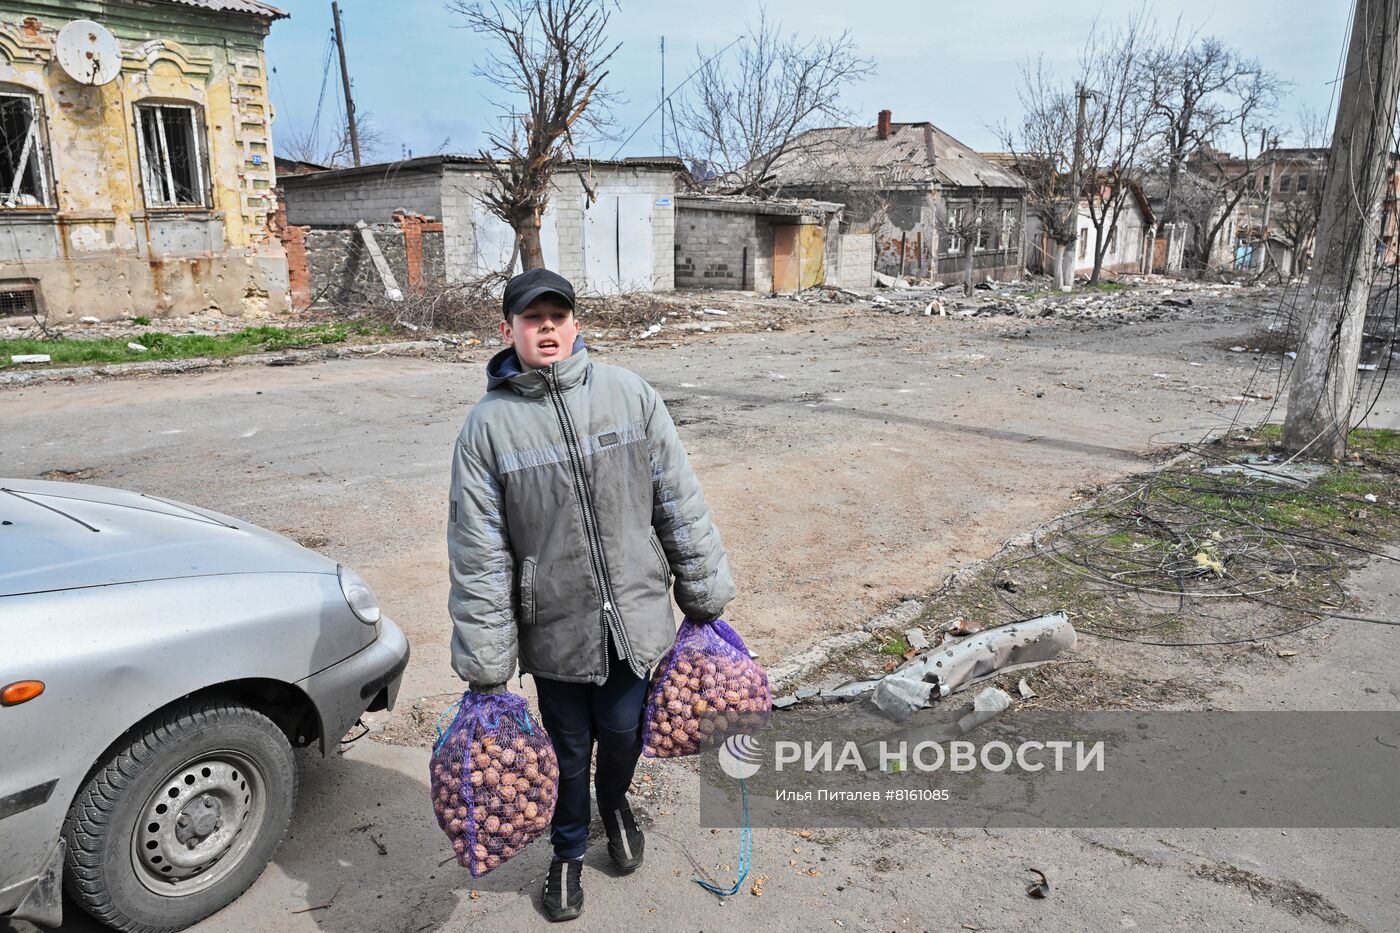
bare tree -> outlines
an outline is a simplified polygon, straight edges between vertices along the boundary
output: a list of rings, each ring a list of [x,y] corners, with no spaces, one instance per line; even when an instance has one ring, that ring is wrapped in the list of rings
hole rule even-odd
[[[845,86],[874,72],[873,61],[859,57],[849,31],[833,38],[804,39],[781,31],[781,24],[771,22],[762,8],[757,25],[749,24],[727,66],[722,55],[705,56],[677,113],[683,151],[691,162],[708,167],[729,190],[750,193],[761,192],[775,163],[792,152],[798,137],[823,123],[842,123],[850,117],[837,103]]]
[[[958,253],[962,258],[964,277],[964,295],[971,296],[975,286],[975,256],[992,247],[994,238],[999,237],[1004,240],[1019,234],[1016,218],[1009,216],[1009,209],[1002,208],[1000,200],[981,190],[969,199],[948,203],[944,228],[950,240],[948,252]]]
[[[539,228],[554,174],[572,154],[577,130],[601,131],[610,121],[609,96],[603,86],[606,65],[620,46],[606,40],[609,12],[606,0],[505,0],[490,3],[448,0],[448,9],[462,15],[471,29],[493,41],[494,49],[478,72],[524,107],[519,111],[506,102],[498,103],[506,129],[489,134],[490,149],[481,151],[492,173],[493,187],[481,198],[486,207],[512,227],[524,269],[544,267]]]
[[[1300,109],[1298,125],[1292,134],[1305,152],[1299,169],[1294,196],[1280,200],[1273,218],[1292,253],[1293,260],[1289,275],[1299,275],[1308,267],[1321,210],[1323,182],[1325,177],[1325,162],[1320,166],[1321,170],[1318,175],[1312,177],[1310,169],[1317,163],[1310,150],[1327,149],[1330,145],[1330,133],[1324,116],[1312,108],[1304,107]],[[1307,190],[1302,190],[1303,178],[1307,179]]]
[[[342,118],[337,132],[329,139],[310,129],[306,130],[289,129],[277,148],[283,157],[336,169],[353,165],[352,150],[348,121]],[[357,109],[356,118],[362,161],[372,162],[381,156],[387,142],[385,133],[377,124],[371,112]]]
[[[1040,58],[1023,66],[1017,92],[1024,112],[1018,126],[1010,127],[1004,124],[997,129],[1003,148],[1012,154],[1016,170],[1028,185],[1025,191],[1026,210],[1037,219],[1042,233],[1056,245],[1055,255],[1050,257],[1057,287],[1071,284],[1073,265],[1067,259],[1077,238],[1078,214],[1076,200],[1070,193],[1076,136],[1077,102],[1074,92],[1058,81]]]
[[[1247,191],[1247,182],[1257,169],[1255,161],[1267,144],[1255,142],[1268,137],[1269,122],[1285,84],[1275,74],[1218,39],[1178,31],[1146,55],[1145,66],[1154,77],[1153,124],[1162,149],[1161,158],[1166,190],[1163,222],[1187,221],[1194,231],[1188,261],[1202,269],[1208,265],[1220,233]],[[1242,155],[1230,158],[1224,147],[1238,145]]]
[[[1089,89],[1083,138],[1084,180],[1081,193],[1096,236],[1090,285],[1099,283],[1106,253],[1114,239],[1119,219],[1132,192],[1140,160],[1151,138],[1152,103],[1158,77],[1143,66],[1155,42],[1155,29],[1144,13],[1134,15],[1125,26],[1101,35],[1097,28],[1092,30],[1081,54],[1080,86]]]

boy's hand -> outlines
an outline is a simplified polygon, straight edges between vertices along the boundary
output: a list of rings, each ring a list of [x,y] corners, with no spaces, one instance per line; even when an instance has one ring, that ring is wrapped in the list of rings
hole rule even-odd
[[[498,695],[509,693],[506,682],[492,685],[485,685],[469,684],[469,691],[483,695]]]
[[[697,625],[707,625],[719,620],[720,617],[716,617],[707,619],[699,619],[686,616],[685,620]]]

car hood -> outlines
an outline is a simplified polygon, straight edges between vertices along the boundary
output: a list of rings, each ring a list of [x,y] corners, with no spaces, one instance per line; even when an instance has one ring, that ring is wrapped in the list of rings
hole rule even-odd
[[[336,573],[335,562],[272,532],[225,515],[162,498],[99,486],[59,482],[0,479],[0,596],[163,579],[216,574],[273,572]]]

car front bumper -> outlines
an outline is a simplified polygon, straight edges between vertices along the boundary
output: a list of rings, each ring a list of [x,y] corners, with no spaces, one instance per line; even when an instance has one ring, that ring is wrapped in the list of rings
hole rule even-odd
[[[392,709],[409,659],[410,649],[405,636],[396,624],[385,616],[377,625],[377,637],[373,642],[353,655],[297,683],[314,703],[320,722],[320,746],[325,755],[367,709]]]

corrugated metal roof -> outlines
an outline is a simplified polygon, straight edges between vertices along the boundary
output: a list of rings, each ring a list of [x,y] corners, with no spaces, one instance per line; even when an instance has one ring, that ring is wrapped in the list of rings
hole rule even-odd
[[[257,0],[164,0],[167,2],[219,12],[234,12],[266,17],[272,19],[290,18],[290,14],[271,5]]]
[[[799,136],[792,147],[772,168],[776,184],[787,186],[831,185],[903,185],[936,184],[963,187],[1023,188],[1025,183],[1016,175],[986,159],[929,122],[915,123],[893,123],[886,139],[879,139],[875,127],[846,127],[815,129]]]

